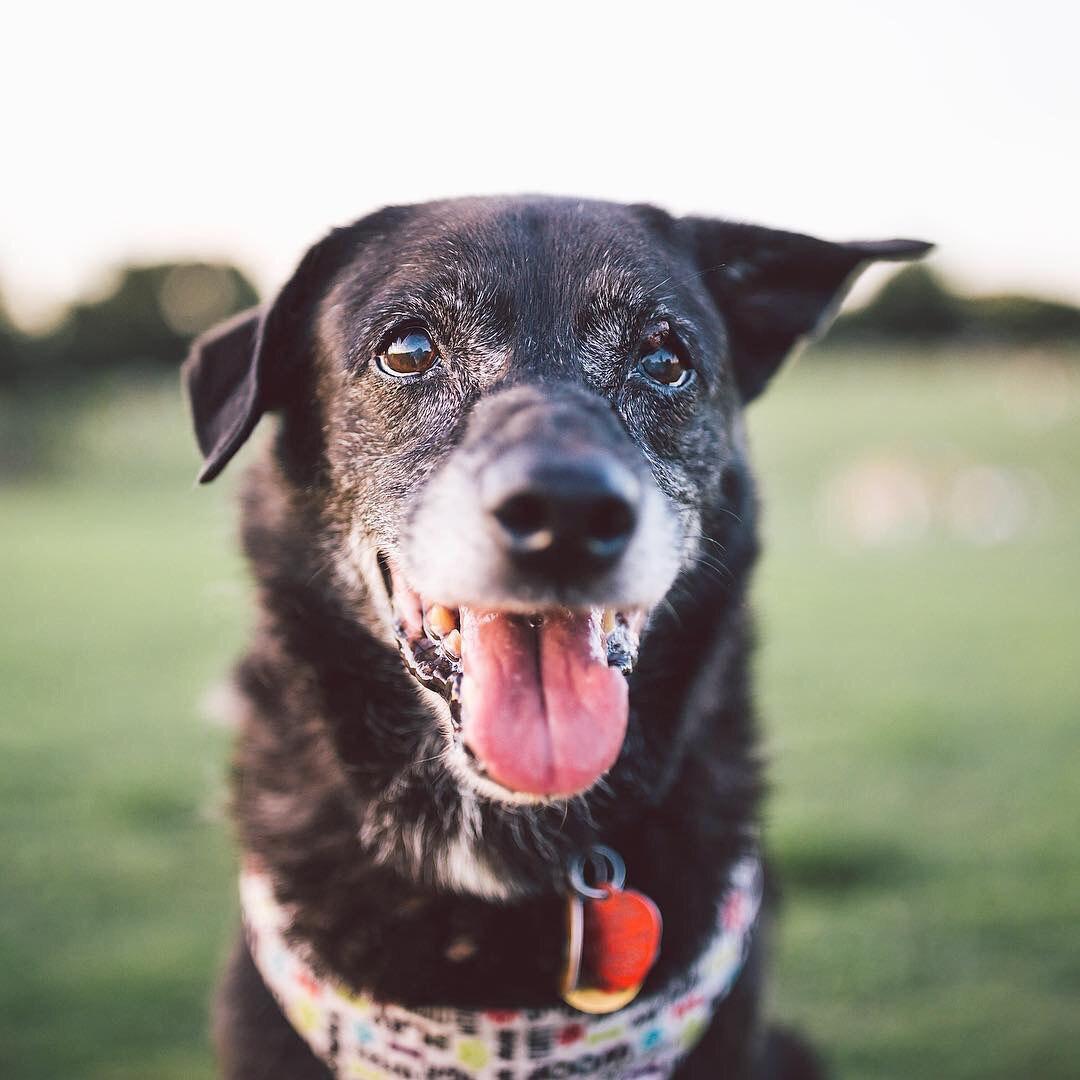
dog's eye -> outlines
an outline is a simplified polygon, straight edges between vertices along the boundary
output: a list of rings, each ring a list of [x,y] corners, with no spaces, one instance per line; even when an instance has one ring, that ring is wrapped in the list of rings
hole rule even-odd
[[[379,368],[391,376],[400,377],[422,374],[432,367],[438,356],[437,352],[429,334],[421,328],[413,327],[394,334],[377,359]]]
[[[677,352],[676,344],[669,326],[665,321],[653,326],[639,347],[639,369],[648,377],[654,381],[670,387],[682,386],[689,380],[693,373],[692,369]]]

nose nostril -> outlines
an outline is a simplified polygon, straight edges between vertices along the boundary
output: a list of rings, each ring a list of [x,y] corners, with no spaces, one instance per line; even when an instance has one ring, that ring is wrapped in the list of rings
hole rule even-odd
[[[504,530],[515,540],[530,547],[543,546],[550,541],[551,534],[547,502],[540,496],[526,492],[513,495],[503,501],[494,511],[494,515]]]
[[[614,496],[598,499],[587,517],[587,533],[590,540],[608,544],[614,543],[625,539],[633,529],[635,523],[633,510],[625,500]]]
[[[637,525],[638,489],[636,478],[617,464],[600,458],[544,461],[531,452],[520,461],[502,459],[483,475],[481,497],[494,530],[496,542],[513,558],[518,569],[560,577],[593,574],[614,564],[624,552]]]

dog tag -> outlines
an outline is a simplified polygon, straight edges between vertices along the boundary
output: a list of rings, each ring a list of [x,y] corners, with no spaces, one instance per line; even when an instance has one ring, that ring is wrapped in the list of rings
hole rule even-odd
[[[611,861],[612,879],[589,886],[584,883],[580,865],[571,869],[571,893],[567,902],[567,952],[562,983],[562,997],[572,1007],[583,1012],[601,1014],[621,1009],[635,998],[658,956],[663,921],[654,902],[642,893],[621,888],[624,873],[621,860],[612,852],[616,861]],[[602,851],[600,858],[607,860],[609,849],[593,849]],[[594,868],[599,861],[591,857]]]

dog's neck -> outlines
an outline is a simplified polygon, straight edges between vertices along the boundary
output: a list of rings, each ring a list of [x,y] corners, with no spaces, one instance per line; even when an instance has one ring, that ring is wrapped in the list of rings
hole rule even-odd
[[[250,955],[267,988],[309,1047],[337,1075],[368,1075],[378,1068],[397,1075],[414,1075],[422,1062],[424,1075],[458,1076],[463,1063],[483,1076],[508,1074],[536,1076],[595,1074],[598,1062],[619,1069],[619,1075],[667,1076],[700,1038],[718,1004],[729,995],[749,955],[762,894],[761,861],[750,855],[734,865],[707,945],[685,972],[662,988],[629,1002],[614,1015],[587,1015],[562,1004],[533,1010],[409,1009],[374,997],[321,972],[305,943],[296,941],[291,932],[293,914],[277,902],[272,883],[255,863],[244,866],[240,883],[244,929]]]
[[[261,587],[262,628],[237,674],[244,710],[237,763],[235,805],[242,845],[268,868],[283,901],[297,907],[297,929],[341,976],[407,1004],[430,992],[432,1001],[461,1000],[463,983],[520,1004],[545,1001],[561,949],[560,891],[567,857],[599,839],[617,848],[628,862],[633,882],[664,908],[668,927],[660,973],[690,958],[703,939],[728,866],[753,840],[758,786],[746,682],[747,631],[742,586],[753,552],[722,583],[709,574],[688,582],[675,612],[662,612],[646,641],[632,685],[631,722],[625,756],[598,791],[564,805],[509,809],[464,793],[439,762],[442,738],[394,651],[364,624],[362,595],[344,603],[318,545],[320,523],[309,516],[302,496],[266,473],[257,476],[246,501],[245,543]],[[395,956],[384,954],[379,940],[393,924]],[[428,969],[423,987],[400,973]],[[416,947],[415,967],[403,960],[411,945]]]

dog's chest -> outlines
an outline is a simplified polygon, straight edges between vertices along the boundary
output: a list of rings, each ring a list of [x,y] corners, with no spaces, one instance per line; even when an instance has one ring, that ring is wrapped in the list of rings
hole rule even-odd
[[[301,948],[285,939],[290,916],[275,900],[267,877],[247,870],[240,880],[245,929],[254,964],[294,1028],[337,1076],[373,1080],[378,1077],[508,1080],[553,1080],[558,1077],[667,1078],[696,1043],[741,970],[760,903],[761,868],[756,859],[745,859],[735,867],[712,940],[696,963],[662,990],[607,1016],[589,1016],[563,1006],[540,1009],[494,1010],[443,1008],[409,1009],[375,1000],[316,974]]]

